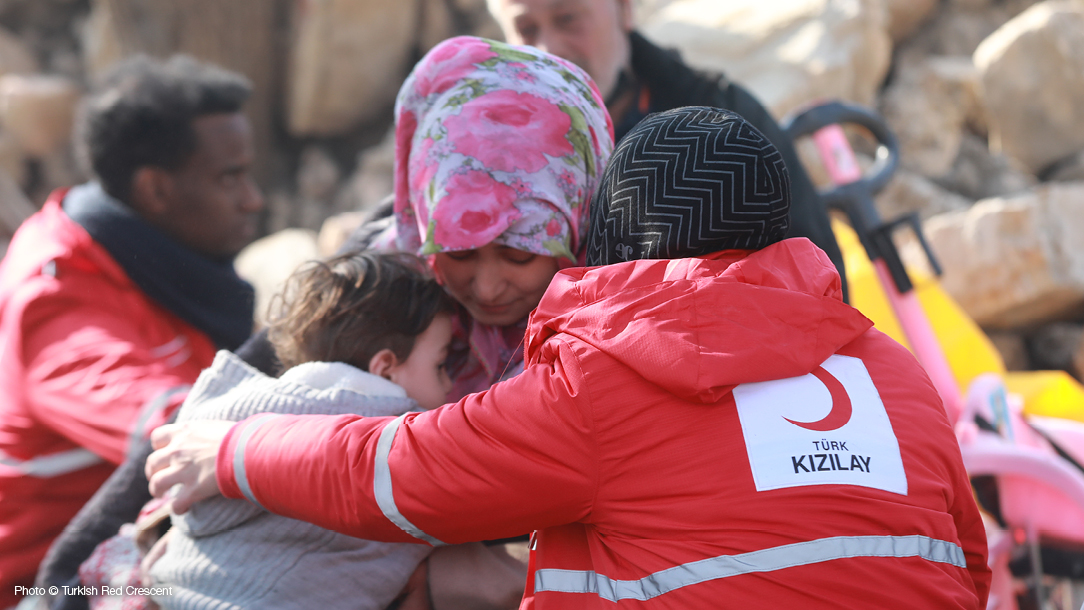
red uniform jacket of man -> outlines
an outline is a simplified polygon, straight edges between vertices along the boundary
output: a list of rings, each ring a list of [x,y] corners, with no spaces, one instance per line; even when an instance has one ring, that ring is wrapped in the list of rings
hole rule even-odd
[[[184,399],[184,391],[213,359],[215,348],[208,337],[151,300],[132,282],[115,260],[60,208],[65,191],[58,191],[16,234],[0,267],[0,609],[15,604],[14,586],[32,584],[39,564],[56,536],[124,458],[132,435],[141,440]]]

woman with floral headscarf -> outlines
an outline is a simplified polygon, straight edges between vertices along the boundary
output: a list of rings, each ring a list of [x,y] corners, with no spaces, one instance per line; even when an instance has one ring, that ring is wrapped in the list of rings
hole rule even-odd
[[[449,368],[455,384],[447,399],[454,400],[522,371],[522,343],[528,318],[558,269],[582,262],[589,201],[613,147],[612,125],[595,85],[579,67],[538,50],[463,36],[443,42],[424,57],[401,88],[396,107],[396,154],[394,206],[389,216],[365,226],[342,248],[375,247],[410,251],[428,258],[445,286],[462,307],[456,323],[456,344]],[[524,569],[475,544],[444,548],[431,558],[433,599],[438,610],[462,607],[479,608],[500,607],[503,599],[519,599]],[[136,516],[116,508],[122,504],[138,509],[147,486],[141,471],[149,446],[130,459],[63,536],[45,569],[49,581],[63,581],[102,537],[116,531],[116,525]],[[275,368],[265,337],[258,336],[237,353],[268,374]]]
[[[461,306],[449,369],[454,385],[447,399],[452,402],[518,373],[523,367],[522,343],[529,313],[535,308],[558,269],[583,263],[590,199],[613,148],[613,126],[594,82],[575,65],[535,49],[461,36],[441,43],[422,59],[401,88],[396,105],[396,144],[393,224],[370,244],[413,252],[428,258],[446,289]],[[430,570],[427,586],[436,608],[481,608],[515,601],[522,592],[522,567],[510,563],[506,556],[474,544],[440,548],[423,567]]]
[[[522,369],[522,341],[529,312],[534,309],[557,269],[580,263],[590,198],[613,146],[612,125],[597,89],[587,75],[570,63],[537,50],[462,36],[443,42],[425,56],[402,87],[397,101],[394,226],[380,241],[388,245],[393,233],[395,248],[428,257],[445,287],[464,309],[459,321],[460,348],[449,369],[455,383],[449,401],[482,389]]]

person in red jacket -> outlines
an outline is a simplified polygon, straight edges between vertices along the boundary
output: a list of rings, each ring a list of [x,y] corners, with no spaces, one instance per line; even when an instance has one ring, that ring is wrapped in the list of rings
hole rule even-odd
[[[984,608],[989,588],[985,535],[952,430],[936,391],[914,357],[841,300],[840,279],[828,257],[805,238],[782,239],[787,229],[791,186],[781,155],[760,132],[734,113],[695,106],[661,113],[642,122],[616,149],[594,203],[587,261],[597,266],[559,271],[531,318],[525,347],[527,366],[521,375],[434,411],[395,418],[262,416],[233,425],[165,426],[151,436],[159,450],[147,461],[153,494],[181,485],[173,500],[178,512],[217,492],[256,503],[268,510],[356,536],[437,544],[504,537],[533,529],[531,571],[521,608],[890,608]]]
[[[263,200],[248,173],[252,155],[250,128],[240,109],[250,94],[250,84],[239,75],[181,57],[164,62],[139,58],[120,64],[85,103],[81,129],[96,181],[53,193],[42,210],[26,221],[16,233],[0,266],[0,608],[8,608],[32,584],[37,567],[54,538],[124,458],[131,439],[142,440],[151,428],[167,419],[203,368],[211,363],[216,348],[237,348],[252,331],[253,290],[233,272],[231,259],[255,234],[255,215]]]

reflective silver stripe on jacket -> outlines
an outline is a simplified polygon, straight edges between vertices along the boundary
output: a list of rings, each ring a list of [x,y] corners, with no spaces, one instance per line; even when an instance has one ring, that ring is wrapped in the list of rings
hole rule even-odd
[[[752,573],[766,572],[846,558],[871,557],[903,558],[915,557],[965,568],[966,564],[962,548],[954,543],[922,536],[876,536],[834,537],[787,545],[735,555],[727,555],[696,561],[660,571],[637,580],[615,580],[592,571],[541,569],[535,573],[535,590],[539,592],[594,593],[611,602],[629,599],[645,601],[683,587],[707,581]]]
[[[84,448],[76,448],[58,453],[36,457],[26,460],[17,459],[0,452],[0,465],[15,469],[22,475],[40,478],[50,478],[78,471],[104,462],[104,460],[96,454]]]
[[[251,437],[262,425],[281,415],[277,414],[265,414],[256,417],[241,430],[235,449],[233,457],[234,475],[235,481],[239,489],[246,499],[255,505],[264,508],[255,497],[248,482],[244,459],[247,443]]]
[[[398,510],[393,496],[392,481],[388,460],[393,441],[399,427],[406,415],[405,413],[386,425],[379,436],[376,453],[376,461],[374,469],[374,493],[377,503],[385,517],[405,532],[416,538],[427,542],[434,546],[443,545],[441,541],[429,535],[414,525]]]
[[[172,340],[160,346],[151,349],[150,353],[153,358],[160,359],[164,359],[167,366],[171,368],[178,366],[186,361],[192,354],[191,350],[188,346],[188,338],[183,335],[179,335]]]
[[[19,460],[0,452],[0,464],[18,470],[22,475],[40,478],[50,478],[78,471],[105,462],[101,457],[87,449],[80,447],[54,454],[34,457],[28,460]],[[145,427],[151,416],[168,405],[171,398],[178,393],[187,391],[191,388],[190,384],[170,388],[149,401],[142,407],[140,416],[129,438],[129,451],[135,450],[145,438]]]

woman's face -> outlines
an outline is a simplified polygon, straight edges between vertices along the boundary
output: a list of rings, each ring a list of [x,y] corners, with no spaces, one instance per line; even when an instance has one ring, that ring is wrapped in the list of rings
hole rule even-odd
[[[485,324],[503,326],[514,324],[526,317],[537,305],[558,269],[558,261],[556,257],[542,256],[501,245],[491,243],[478,249],[457,251],[436,254],[436,266],[450,294],[465,307],[474,319]]]

